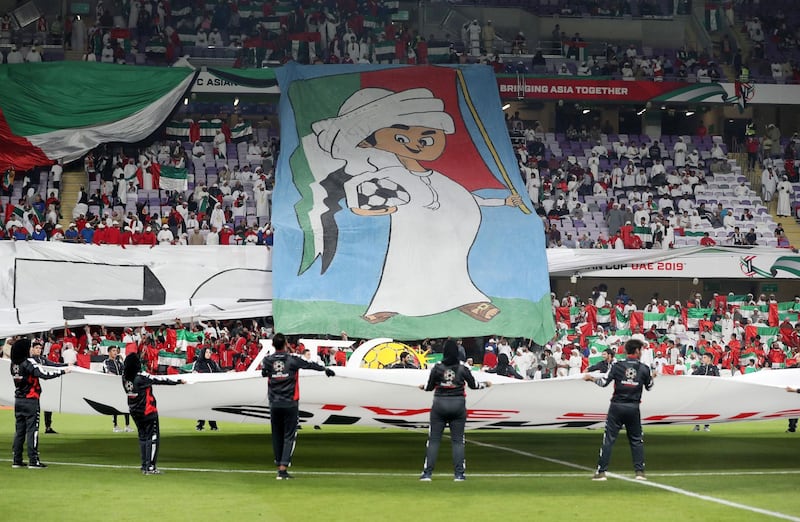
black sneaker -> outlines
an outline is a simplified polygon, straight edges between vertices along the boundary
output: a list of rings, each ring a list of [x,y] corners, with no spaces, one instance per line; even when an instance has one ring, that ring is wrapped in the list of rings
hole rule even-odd
[[[21,461],[14,461],[12,464],[12,468],[16,469],[27,468],[28,466],[27,462]]]
[[[145,470],[143,473],[146,475],[158,475],[162,474],[161,470],[160,470],[156,468],[152,468]]]
[[[199,425],[196,426],[196,431],[203,431],[204,427]]]
[[[211,426],[210,431],[219,431],[218,427],[212,427]]]
[[[605,481],[607,480],[606,473],[604,472],[596,472],[592,478],[593,481]]]
[[[45,431],[46,434],[57,434],[57,432],[51,427],[47,427]]]
[[[277,473],[276,480],[290,480],[294,478],[293,476],[289,474],[287,470],[279,470]]]
[[[461,473],[462,474],[455,474],[454,479],[454,481],[458,482],[467,480],[466,479],[465,474]]]
[[[421,481],[428,482],[432,481],[432,475],[429,473],[427,473],[423,472],[419,479]]]
[[[47,465],[38,460],[34,461],[31,461],[28,465],[28,469],[43,469],[48,467]]]
[[[645,475],[644,471],[636,471],[635,474],[635,480],[643,481],[647,481],[646,475]]]

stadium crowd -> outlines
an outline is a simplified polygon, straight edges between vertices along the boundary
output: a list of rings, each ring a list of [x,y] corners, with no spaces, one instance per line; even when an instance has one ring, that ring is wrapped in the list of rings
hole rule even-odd
[[[461,360],[472,367],[519,379],[543,379],[563,377],[594,370],[601,361],[612,363],[615,358],[624,356],[623,345],[630,337],[645,341],[642,361],[661,374],[689,374],[701,364],[700,355],[710,353],[714,365],[727,375],[797,366],[800,361],[800,295],[788,302],[778,302],[773,295],[740,295],[715,293],[705,300],[699,292],[684,301],[661,299],[656,293],[645,305],[640,305],[622,288],[611,298],[605,284],[600,284],[584,299],[567,291],[560,300],[552,293],[552,306],[557,332],[549,343],[538,345],[527,339],[493,336],[468,351],[459,339]],[[131,328],[112,328],[88,325],[78,330],[67,328],[43,333],[44,354],[51,362],[89,367],[106,359],[110,347],[118,347],[123,354],[137,352],[151,374],[193,372],[193,364],[205,349],[212,349],[212,359],[222,370],[245,371],[261,351],[260,340],[272,338],[273,328],[269,318],[248,320],[195,322]],[[355,341],[352,348],[325,347],[323,343],[314,355],[293,336],[289,341],[289,349],[295,354],[330,365],[345,365],[350,353],[364,341]],[[417,353],[430,354],[440,352],[445,338],[409,342]],[[385,367],[418,367],[420,362],[401,354]],[[3,345],[3,356],[8,357],[13,336]],[[348,340],[346,333],[342,332],[342,340]]]

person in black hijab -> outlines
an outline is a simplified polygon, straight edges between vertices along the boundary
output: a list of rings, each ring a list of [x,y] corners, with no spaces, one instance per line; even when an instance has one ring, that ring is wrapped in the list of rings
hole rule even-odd
[[[519,374],[509,362],[508,356],[505,354],[498,355],[498,360],[497,365],[493,368],[487,370],[487,373],[495,373],[500,376],[511,377],[517,379],[523,379],[523,376]]]
[[[185,380],[172,380],[162,377],[152,376],[141,370],[141,358],[135,353],[131,353],[125,358],[122,379],[122,384],[127,396],[130,413],[137,427],[141,458],[141,472],[146,475],[154,475],[162,473],[157,467],[157,461],[160,437],[159,420],[156,400],[152,391],[152,384],[169,385],[186,384]]]
[[[34,364],[30,356],[31,340],[22,338],[18,340],[12,345],[10,371],[15,387],[15,412],[16,428],[12,447],[13,453],[12,468],[23,468],[38,469],[45,468],[48,466],[40,461],[38,449],[38,437],[39,427],[41,386],[39,380],[56,378],[70,372],[70,368],[46,370]],[[29,463],[25,463],[22,459],[23,443],[27,443]]]
[[[193,365],[193,373],[222,373],[223,371],[219,364],[211,358],[213,352],[211,348],[204,348],[199,353]],[[196,431],[200,431],[204,430],[205,420],[197,420]],[[215,420],[209,420],[209,426],[211,431],[218,431],[218,426]]]
[[[467,415],[465,385],[472,389],[481,389],[491,386],[491,382],[477,383],[474,378],[470,369],[460,363],[458,359],[458,347],[455,341],[447,340],[444,345],[442,361],[431,369],[427,385],[418,386],[425,391],[434,391],[434,399],[430,414],[429,434],[423,471],[420,477],[420,481],[431,481],[444,429],[447,424],[450,429],[455,481],[465,481],[464,433]]]

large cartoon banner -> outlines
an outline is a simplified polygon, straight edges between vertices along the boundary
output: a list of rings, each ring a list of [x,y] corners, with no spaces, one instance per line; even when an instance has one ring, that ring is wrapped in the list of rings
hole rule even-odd
[[[276,228],[274,306],[276,328],[289,333],[337,334],[343,330],[356,337],[414,338],[500,334],[546,340],[554,334],[542,226],[532,209],[509,142],[492,69],[484,66],[442,67],[365,66],[354,73],[352,67],[292,65],[279,69],[282,152],[278,163],[274,220]]]

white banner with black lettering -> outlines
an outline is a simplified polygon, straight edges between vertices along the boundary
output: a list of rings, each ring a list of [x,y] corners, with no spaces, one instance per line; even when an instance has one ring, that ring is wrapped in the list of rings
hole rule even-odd
[[[138,246],[128,247],[36,242],[5,242],[0,244],[0,337],[21,333],[32,333],[70,325],[96,324],[122,326],[171,322],[175,319],[210,318],[219,319],[272,316],[272,286],[270,251],[264,247],[210,246]]]

